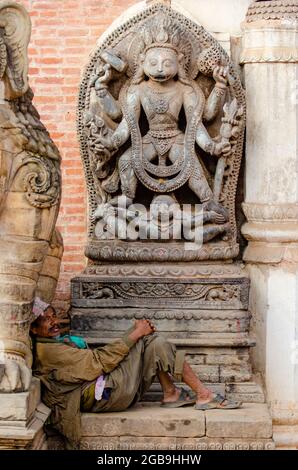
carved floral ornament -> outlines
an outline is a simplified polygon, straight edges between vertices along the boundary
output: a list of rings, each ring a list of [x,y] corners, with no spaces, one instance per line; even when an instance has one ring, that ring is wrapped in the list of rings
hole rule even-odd
[[[201,27],[169,7],[159,2],[152,5],[110,34],[96,50],[87,68],[81,85],[78,115],[78,123],[82,155],[88,187],[90,211],[89,234],[93,240],[109,240],[112,231],[115,239],[126,240],[149,239],[148,231],[155,230],[157,240],[163,239],[164,232],[168,231],[168,239],[181,240],[174,228],[178,212],[185,204],[190,203],[189,213],[184,214],[182,229],[186,240],[196,224],[201,224],[204,244],[217,237],[225,240],[231,251],[235,252],[237,230],[235,216],[235,197],[242,152],[245,117],[245,99],[240,80],[228,56],[215,39]],[[144,230],[144,236],[121,235],[123,226],[132,221]],[[163,210],[168,213],[169,219],[164,225],[159,216]],[[204,213],[197,216],[194,212],[195,205]],[[143,204],[146,210],[136,209],[136,204]]]

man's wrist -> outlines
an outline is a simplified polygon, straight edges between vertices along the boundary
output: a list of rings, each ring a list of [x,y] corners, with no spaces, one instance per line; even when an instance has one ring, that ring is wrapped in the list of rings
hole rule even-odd
[[[133,330],[131,333],[124,335],[123,340],[129,348],[133,347],[137,342],[140,338],[140,335],[135,331],[137,330]]]

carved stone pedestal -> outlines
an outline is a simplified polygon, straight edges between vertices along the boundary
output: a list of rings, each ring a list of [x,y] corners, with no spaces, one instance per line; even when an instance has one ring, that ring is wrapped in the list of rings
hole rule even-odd
[[[0,393],[0,450],[26,449],[37,450],[42,450],[47,449],[46,437],[43,428],[43,426],[51,411],[45,405],[41,403],[40,394],[40,383],[38,379],[34,378],[29,391],[20,393]]]
[[[248,305],[249,281],[238,264],[210,265],[186,264],[168,265],[149,264],[145,266],[131,265],[105,265],[89,267],[83,275],[72,280],[72,327],[75,333],[84,335],[92,345],[104,344],[122,335],[132,324],[134,318],[151,318],[160,333],[181,348],[186,349],[189,361],[203,381],[214,383],[237,382],[248,382],[251,378],[251,367],[249,359],[249,348],[255,344],[249,333],[250,314],[247,309]]]

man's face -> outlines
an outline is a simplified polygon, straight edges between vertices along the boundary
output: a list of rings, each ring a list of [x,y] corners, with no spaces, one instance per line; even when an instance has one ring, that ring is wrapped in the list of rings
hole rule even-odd
[[[34,326],[31,329],[34,335],[42,337],[51,338],[56,337],[60,335],[60,327],[58,318],[53,308],[49,306],[45,311],[43,315],[42,315],[34,322]]]
[[[146,54],[144,64],[144,73],[151,79],[158,82],[164,82],[169,80],[175,77],[178,73],[178,58],[176,53],[174,50],[165,48],[155,48],[149,50]]]

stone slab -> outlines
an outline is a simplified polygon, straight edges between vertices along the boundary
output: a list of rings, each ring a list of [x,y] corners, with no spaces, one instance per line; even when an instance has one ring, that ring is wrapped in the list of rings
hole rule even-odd
[[[206,412],[206,433],[207,437],[243,438],[264,439],[270,439],[272,436],[272,420],[268,408],[266,404],[260,404],[244,403],[240,409],[232,410],[210,410]]]
[[[30,392],[14,393],[0,393],[0,427],[7,424],[8,426],[10,421],[15,424],[15,422],[19,421],[23,421],[25,426],[28,420],[30,419],[34,412],[40,402],[40,384],[39,379],[33,378],[31,383]]]
[[[126,412],[97,414],[87,413],[82,414],[82,437],[101,436],[107,437],[112,436],[134,436],[139,437],[148,436],[173,437],[200,437],[205,435],[205,419],[204,412],[198,411],[194,411],[193,407],[186,407],[183,409],[164,409],[154,404],[143,403],[138,405]]]

